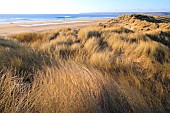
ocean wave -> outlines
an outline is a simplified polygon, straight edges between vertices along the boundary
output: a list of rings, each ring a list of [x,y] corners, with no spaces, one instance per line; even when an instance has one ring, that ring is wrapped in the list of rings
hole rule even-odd
[[[12,19],[19,20],[25,20],[25,18],[14,18]]]
[[[58,17],[54,17],[57,18],[73,18],[70,16],[56,16]]]

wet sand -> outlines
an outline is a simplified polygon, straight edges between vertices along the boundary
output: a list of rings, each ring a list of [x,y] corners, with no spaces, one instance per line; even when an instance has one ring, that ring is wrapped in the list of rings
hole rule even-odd
[[[59,20],[53,21],[35,22],[14,23],[6,24],[0,24],[0,35],[2,36],[6,36],[8,35],[21,33],[28,32],[38,32],[52,30],[59,29],[67,27],[75,29],[77,28],[81,28],[91,26],[93,26],[103,22],[105,22],[110,19],[84,19],[82,20],[69,20],[63,21]]]

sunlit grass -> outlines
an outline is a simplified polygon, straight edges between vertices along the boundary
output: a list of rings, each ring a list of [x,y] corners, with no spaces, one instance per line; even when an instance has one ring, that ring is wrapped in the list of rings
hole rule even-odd
[[[129,112],[136,113],[145,113],[168,112],[170,104],[169,96],[170,74],[170,45],[169,47],[170,32],[166,27],[156,28],[150,26],[160,24],[151,17],[146,17],[142,21],[140,16],[134,18],[134,15],[118,17],[119,19],[138,27],[137,29],[129,26],[123,26],[124,23],[115,25],[112,20],[105,24],[105,27],[101,26],[90,27],[77,30],[73,30],[69,28],[64,28],[60,30],[55,30],[46,32],[34,33],[25,33],[9,36],[8,39],[0,39],[0,112],[6,113],[33,112],[42,112],[81,113],[125,113]],[[160,25],[168,26],[166,21]],[[144,29],[143,29],[143,25],[150,25]],[[151,30],[146,30],[148,28]]]

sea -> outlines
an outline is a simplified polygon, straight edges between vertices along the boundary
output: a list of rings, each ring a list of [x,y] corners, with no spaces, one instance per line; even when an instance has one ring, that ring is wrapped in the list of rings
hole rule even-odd
[[[29,22],[38,22],[45,21],[60,20],[71,20],[82,19],[97,18],[114,18],[118,16],[119,15],[113,14],[0,14],[0,24],[10,23],[14,23]]]
[[[97,18],[115,18],[119,16],[119,15],[126,14],[136,14],[139,12],[123,12],[109,13],[105,12],[107,13],[89,13],[73,14],[0,14],[0,24],[9,23],[13,23],[30,22],[39,22],[44,21],[61,20],[73,20],[80,19]],[[148,12],[150,13],[145,13],[145,14],[162,15],[170,15],[170,13],[168,12]]]

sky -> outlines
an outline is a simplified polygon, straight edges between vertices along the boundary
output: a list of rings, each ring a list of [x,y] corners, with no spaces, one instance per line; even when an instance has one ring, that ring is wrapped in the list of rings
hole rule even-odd
[[[147,11],[154,12],[152,11],[157,12],[170,12],[170,0],[0,0],[0,14],[75,14],[79,13],[98,12],[149,12]]]

